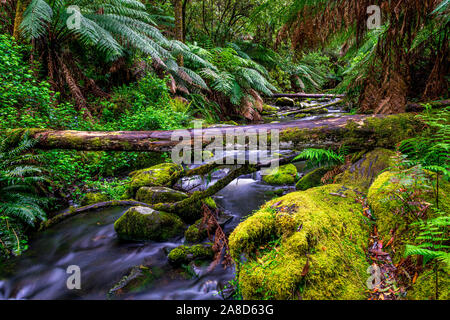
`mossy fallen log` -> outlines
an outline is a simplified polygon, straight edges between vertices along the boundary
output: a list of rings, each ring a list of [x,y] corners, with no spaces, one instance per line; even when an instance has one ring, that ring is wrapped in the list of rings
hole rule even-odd
[[[351,115],[333,118],[304,121],[295,120],[289,122],[218,128],[208,128],[201,130],[203,146],[207,144],[213,135],[221,134],[224,138],[224,144],[227,133],[236,136],[247,135],[251,132],[267,132],[270,145],[270,135],[273,130],[278,130],[280,135],[280,141],[289,142],[295,142],[295,147],[299,149],[310,147],[338,149],[340,145],[345,144],[354,149],[366,149],[370,147],[386,147],[391,148],[403,139],[410,138],[423,127],[413,114],[401,114],[392,116],[374,115]],[[106,132],[38,129],[28,129],[29,134],[38,141],[35,147],[43,149],[70,149],[88,151],[150,151],[161,152],[168,151],[180,143],[193,146],[194,138],[194,130],[172,131],[116,131]],[[182,142],[172,140],[172,135],[185,135],[189,137]],[[13,129],[10,133],[23,133],[25,129]]]

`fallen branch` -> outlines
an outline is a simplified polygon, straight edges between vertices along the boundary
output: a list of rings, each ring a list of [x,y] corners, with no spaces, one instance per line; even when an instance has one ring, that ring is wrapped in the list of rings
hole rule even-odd
[[[316,104],[312,105],[307,108],[293,111],[282,114],[284,116],[292,115],[300,113],[309,113],[327,108],[341,103],[342,101],[340,98],[339,100],[326,104]]]
[[[271,97],[276,98],[282,97],[293,98],[341,98],[345,97],[345,94],[317,94],[297,93],[293,94],[283,93],[276,93],[271,95]]]
[[[152,207],[145,203],[137,201],[131,200],[113,200],[111,201],[101,202],[77,208],[71,207],[63,212],[50,219],[46,221],[41,223],[39,230],[40,231],[47,229],[52,226],[66,219],[79,214],[82,213],[99,209],[103,208],[119,206],[141,206]]]

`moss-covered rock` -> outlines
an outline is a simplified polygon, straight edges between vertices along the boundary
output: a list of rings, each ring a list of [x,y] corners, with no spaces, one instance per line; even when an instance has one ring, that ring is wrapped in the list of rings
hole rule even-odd
[[[193,224],[185,231],[185,240],[190,243],[195,243],[200,242],[204,239],[205,239],[207,235],[207,231],[206,228],[202,227],[202,220],[204,219],[199,219]]]
[[[130,189],[132,194],[137,191],[140,187],[149,186],[147,187],[164,186],[169,186],[177,181],[174,180],[178,177],[178,174],[184,170],[182,166],[177,164],[169,163],[162,163],[149,168],[136,171],[131,174],[132,178],[130,184]]]
[[[434,270],[428,270],[421,274],[417,279],[411,290],[408,291],[407,295],[407,299],[416,300],[436,300],[436,275]],[[438,273],[438,300],[450,300],[450,275],[446,272],[441,269]]]
[[[282,166],[281,166],[272,170],[266,175],[263,176],[263,181],[269,184],[274,185],[284,185],[291,184],[295,183],[297,176],[297,169],[294,164],[290,164]]]
[[[136,196],[136,200],[143,202],[150,204],[163,203],[171,203],[183,200],[187,198],[188,196],[186,193],[165,187],[142,187],[137,190]]]
[[[392,238],[392,231],[396,230],[392,243],[388,249],[394,262],[397,263],[403,256],[406,244],[413,243],[418,231],[411,223],[413,218],[406,214],[398,214],[403,211],[406,204],[394,195],[402,193],[398,191],[405,187],[398,173],[390,171],[386,171],[377,177],[369,189],[368,194],[368,201],[377,220],[378,233],[385,244]],[[441,180],[439,190],[439,209],[450,214],[450,183]],[[422,199],[435,206],[436,190],[432,188],[421,195]],[[430,180],[433,178],[433,174],[429,173]],[[418,183],[413,180],[410,183]],[[432,210],[429,210],[429,214],[432,214]]]
[[[180,217],[182,218],[184,222],[188,223],[192,223],[196,221],[202,217],[203,215],[203,211],[202,206],[203,202],[211,208],[216,210],[217,206],[215,202],[212,198],[209,197],[202,200],[200,200],[194,203],[187,206],[184,206],[176,209],[175,213]]]
[[[146,266],[140,265],[132,268],[131,271],[109,290],[108,294],[108,298],[113,298],[121,296],[125,294],[133,293],[142,291],[151,287],[155,279],[159,278],[163,273],[161,269],[157,268],[151,268]]]
[[[214,258],[214,252],[212,249],[211,245],[207,244],[206,245],[202,244],[197,245],[189,246],[182,245],[177,247],[170,251],[168,256],[169,262],[175,265],[187,264],[192,261],[197,260],[206,260]]]
[[[296,184],[296,189],[302,191],[306,190],[310,188],[319,186],[323,183],[321,183],[321,179],[330,169],[329,167],[323,168],[318,168],[308,173],[301,178]]]
[[[361,206],[355,202],[355,193],[341,185],[327,185],[303,191],[294,192],[266,203],[261,210],[251,216],[237,227],[229,237],[230,253],[237,263],[241,262],[238,280],[244,299],[297,299],[300,295],[301,299],[366,299],[365,295],[368,263],[364,251],[367,245],[369,236],[369,227],[361,213]],[[331,194],[342,194],[337,196]]]
[[[100,193],[88,193],[84,195],[80,202],[81,207],[82,206],[85,206],[101,202],[104,202],[110,200],[108,196],[104,194]]]
[[[280,106],[293,106],[295,105],[295,101],[293,99],[286,97],[279,97],[281,98],[277,98],[275,102],[275,105]]]
[[[182,220],[176,215],[171,213],[157,211],[150,208],[138,206],[128,209],[114,224],[114,228],[120,238],[127,240],[147,240],[162,241],[181,234],[184,227]]]
[[[384,170],[392,166],[393,164],[392,156],[396,154],[393,151],[381,148],[378,148],[363,155],[359,160],[354,163],[345,171],[335,177],[334,182],[337,183],[353,187],[361,191],[366,192],[377,176],[379,174]]]

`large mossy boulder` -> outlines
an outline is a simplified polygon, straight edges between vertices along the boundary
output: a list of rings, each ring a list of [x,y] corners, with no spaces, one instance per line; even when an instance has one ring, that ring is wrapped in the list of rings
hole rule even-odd
[[[232,257],[239,265],[238,281],[244,299],[317,299],[365,299],[368,262],[364,250],[367,246],[369,235],[369,225],[361,213],[361,206],[355,202],[355,193],[341,185],[333,184],[291,193],[268,202],[261,209],[239,225],[230,236],[229,243]]]
[[[318,168],[308,173],[301,178],[296,184],[296,190],[302,191],[315,187],[322,185],[321,178],[332,168],[328,167],[324,167],[322,168]]]
[[[297,178],[297,169],[294,164],[289,164],[270,170],[269,170],[268,174],[264,175],[263,177],[263,181],[271,185],[283,185],[294,184]]]
[[[162,163],[149,168],[136,171],[131,174],[132,178],[131,177],[130,188],[132,195],[141,187],[156,187],[169,186],[176,182],[179,173],[184,170],[182,166],[177,164],[171,163]]]
[[[379,148],[365,154],[342,173],[336,176],[334,182],[355,188],[362,192],[366,192],[378,174],[392,166],[393,162],[392,158],[395,154],[393,151],[381,148]]]
[[[187,264],[192,261],[199,260],[211,260],[214,256],[214,252],[211,245],[207,244],[199,244],[191,246],[182,245],[175,248],[171,250],[168,256],[169,262],[174,265],[178,266],[182,264]]]
[[[128,209],[114,224],[114,228],[118,235],[121,239],[138,241],[143,240],[163,241],[178,235],[182,234],[184,227],[184,223],[177,215],[170,213],[157,211],[147,207],[138,206]]]
[[[96,203],[108,201],[110,200],[108,196],[104,194],[100,193],[93,193],[91,192],[84,195],[80,202],[80,205],[83,206],[91,205]]]
[[[136,196],[136,200],[146,203],[150,204],[165,203],[171,203],[183,200],[187,198],[188,196],[186,193],[165,187],[142,187],[137,190]]]

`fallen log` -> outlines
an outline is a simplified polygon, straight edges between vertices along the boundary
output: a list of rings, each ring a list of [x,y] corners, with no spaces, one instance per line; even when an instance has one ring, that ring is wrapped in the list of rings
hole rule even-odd
[[[286,116],[297,114],[300,113],[309,113],[324,109],[342,103],[342,101],[340,98],[339,100],[326,104],[316,104],[309,106],[306,108],[288,112],[281,115]]]
[[[365,149],[375,146],[391,148],[402,139],[410,138],[421,126],[412,114],[400,114],[391,116],[377,115],[349,115],[340,117],[324,119],[316,119],[307,121],[295,120],[288,122],[215,128],[207,128],[199,131],[203,145],[209,143],[211,136],[219,134],[225,140],[227,133],[235,136],[248,135],[250,131],[257,132],[267,132],[269,139],[272,131],[278,130],[281,142],[294,142],[294,146],[300,149],[305,147],[326,148],[338,148],[343,143],[357,150]],[[44,149],[70,149],[84,151],[131,151],[160,152],[169,151],[176,145],[180,143],[177,139],[171,139],[172,136],[179,137],[183,134],[186,138],[182,144],[193,146],[194,140],[194,130],[156,131],[112,131],[108,132],[36,129],[14,129],[9,133],[22,134],[27,130],[30,136],[38,141],[34,147]],[[389,130],[393,130],[392,134]]]
[[[442,107],[449,106],[450,104],[450,100],[441,100],[437,101],[433,101],[424,103],[408,103],[406,107],[406,111],[409,112],[419,112],[424,110],[425,109],[424,105],[427,104],[431,105],[433,107]]]
[[[271,96],[273,98],[287,97],[288,98],[341,98],[345,97],[345,94],[320,94],[296,93],[292,94],[286,93],[276,93]]]

